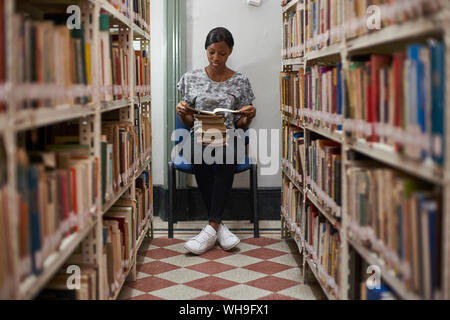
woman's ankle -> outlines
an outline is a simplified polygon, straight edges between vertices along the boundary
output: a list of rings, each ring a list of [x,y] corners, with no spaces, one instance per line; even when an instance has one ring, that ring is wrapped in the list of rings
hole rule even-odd
[[[218,231],[219,223],[218,223],[214,221],[209,221],[209,225],[214,228],[214,230],[217,232]]]

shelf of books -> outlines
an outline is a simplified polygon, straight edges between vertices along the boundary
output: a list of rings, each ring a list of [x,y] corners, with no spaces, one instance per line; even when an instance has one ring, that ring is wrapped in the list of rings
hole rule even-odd
[[[69,18],[66,2],[0,0],[0,44],[7,40],[8,46],[0,46],[0,241],[0,299],[107,299],[116,298],[125,279],[135,280],[137,251],[144,241],[153,235],[151,115],[149,0],[113,1],[85,0],[78,2],[80,10],[80,25],[70,28],[66,25]]]
[[[280,74],[280,110],[283,124],[282,147],[282,201],[281,210],[283,231],[294,237],[308,269],[330,299],[450,299],[450,140],[446,127],[450,125],[450,99],[446,99],[446,92],[450,92],[450,29],[450,3],[441,0],[383,1],[374,6],[368,1],[351,1],[302,0],[298,1],[282,1],[282,70]],[[381,287],[371,285],[373,272],[379,272]]]

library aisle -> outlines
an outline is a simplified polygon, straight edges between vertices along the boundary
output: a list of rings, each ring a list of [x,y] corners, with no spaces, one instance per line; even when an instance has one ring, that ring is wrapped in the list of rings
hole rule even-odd
[[[228,252],[224,251],[218,246],[205,254],[197,256],[187,252],[183,246],[186,241],[199,232],[197,231],[175,231],[175,237],[171,239],[167,238],[166,223],[155,217],[154,225],[155,229],[155,238],[142,244],[137,256],[137,282],[126,282],[118,299],[129,300],[311,300],[326,299],[317,284],[305,284],[302,275],[301,261],[297,246],[293,240],[281,240],[280,231],[271,231],[279,227],[279,222],[273,221],[261,221],[261,231],[260,238],[253,238],[253,234],[248,231],[235,231],[241,240],[239,245]],[[207,222],[182,222],[183,230],[201,229]],[[242,221],[226,223],[233,232],[235,227],[241,229],[252,226]]]

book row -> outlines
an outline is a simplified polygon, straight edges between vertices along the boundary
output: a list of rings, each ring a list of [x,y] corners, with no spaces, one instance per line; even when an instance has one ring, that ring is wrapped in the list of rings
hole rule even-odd
[[[296,72],[284,72],[280,73],[280,111],[287,116],[291,118],[303,120],[307,123],[310,123],[335,130],[342,130],[342,123],[344,106],[343,93],[343,76],[341,64],[333,67],[324,67],[317,65],[305,68],[301,68]]]
[[[370,161],[356,163],[346,170],[349,188],[348,195],[349,236],[365,245],[380,256],[402,282],[407,290],[412,292],[425,299],[438,299],[440,290],[441,266],[442,203],[440,191],[425,183],[388,168],[380,168],[379,164]]]
[[[345,112],[345,118],[364,122],[363,130],[357,130],[350,120],[344,124],[344,130],[359,138],[363,138],[372,142],[379,142],[394,146],[399,150],[403,150],[404,154],[413,159],[422,159],[431,158],[437,163],[442,165],[444,161],[445,145],[445,136],[444,132],[445,122],[445,43],[431,39],[426,43],[420,43],[408,45],[405,51],[400,51],[390,55],[376,55],[353,57],[346,78],[346,85],[348,100],[348,107]]]
[[[120,189],[128,184],[134,178],[135,172],[147,159],[151,151],[151,120],[143,111],[140,107],[136,105],[134,114],[135,118],[134,124],[129,121],[106,120],[102,122],[101,158],[102,172],[102,200],[103,204],[107,203]]]
[[[327,293],[335,298],[339,298],[339,271],[341,260],[340,238],[338,230],[331,225],[314,205],[304,198],[303,194],[292,182],[288,177],[283,176],[281,212],[285,219],[288,229],[296,234],[306,259],[316,274]],[[350,270],[350,281],[349,296],[351,299],[372,300],[392,300],[397,299],[396,295],[384,281],[380,278],[381,284],[378,288],[379,283],[373,283],[373,279],[369,278],[370,273],[366,270],[371,270],[367,262],[351,247],[349,264]]]
[[[388,26],[410,20],[437,12],[444,6],[444,1],[438,0],[337,0],[333,1],[327,0],[306,0],[304,13],[305,17],[304,32],[305,36],[303,49],[307,52],[318,50],[327,46],[339,43],[344,39],[352,39],[381,29]]]
[[[284,166],[290,170],[293,177],[298,178],[297,180],[301,183],[304,179],[305,157],[303,156],[305,153],[305,147],[304,134],[303,130],[293,126],[284,126],[282,130],[283,130],[282,148],[282,158],[285,162]]]
[[[80,246],[69,258],[62,267],[39,294],[37,299],[44,300],[98,300],[98,287],[103,286],[105,298],[113,298],[118,292],[125,276],[135,262],[138,242],[142,237],[151,218],[152,200],[151,172],[145,171],[136,179],[136,199],[132,200],[128,195],[121,197],[103,216],[102,258],[104,267],[103,278],[99,279],[98,265],[91,265],[83,263],[83,254]],[[80,269],[80,287],[71,289],[67,284],[72,284],[70,277],[74,267]]]
[[[81,252],[77,252],[72,255],[64,266],[60,268],[54,276],[36,298],[36,300],[98,300],[98,286],[97,279],[99,274],[97,265],[82,264]],[[74,272],[79,272],[79,278],[74,282]]]
[[[419,161],[429,159],[442,166],[445,159],[445,84],[445,43],[430,38],[427,42],[410,44],[404,50],[389,54],[377,54],[352,57],[348,69],[344,71],[339,64],[334,67],[311,66],[296,72],[284,72],[280,74],[280,104],[281,112],[290,117],[327,128],[345,131],[349,137],[388,145],[409,158]]]
[[[18,242],[20,262],[20,279],[22,280],[31,275],[38,275],[42,272],[45,259],[51,254],[59,250],[62,240],[84,228],[92,221],[96,213],[97,186],[99,182],[99,160],[90,156],[88,146],[73,144],[61,144],[47,145],[44,151],[27,151],[23,148],[19,148],[17,152]]]
[[[124,121],[104,121],[102,124],[102,156],[104,171],[102,179],[103,204],[111,198],[113,194],[119,191],[121,187],[126,186],[133,178],[141,160],[141,154],[138,153],[138,139],[139,133],[136,132],[132,122]]]
[[[305,212],[305,220],[304,231],[305,229],[304,243],[308,258],[314,262],[319,272],[319,281],[330,290],[335,298],[339,297],[339,273],[341,253],[341,241],[339,232],[323,217],[315,206],[306,201]]]
[[[307,177],[306,180],[308,188],[332,210],[332,215],[337,218],[341,217],[341,168],[341,145],[331,140],[316,139],[311,141],[307,148],[306,154],[306,161],[307,165],[306,170]]]
[[[84,25],[79,29],[70,30],[66,25],[67,16],[63,14],[47,14],[43,16],[44,20],[38,21],[33,20],[21,14],[13,14],[13,37],[17,39],[17,44],[14,48],[17,61],[13,67],[16,82],[22,84],[14,90],[15,96],[22,108],[35,108],[65,104],[84,104],[92,101],[93,95],[99,95],[101,101],[108,101],[130,97],[129,86],[132,81],[128,66],[131,62],[133,67],[135,86],[139,95],[149,94],[150,80],[150,63],[147,50],[136,51],[133,58],[129,57],[129,52],[118,34],[110,31],[110,16],[106,13],[100,13],[100,26],[99,39],[101,63],[97,64],[93,59],[94,48],[92,40],[87,33]],[[100,68],[100,86],[93,84],[93,75],[96,68]]]
[[[319,210],[311,203],[305,200],[303,194],[292,182],[288,177],[284,176],[283,177],[281,207],[281,211],[287,222],[291,231],[295,231],[304,247],[306,255],[313,265],[311,267],[317,269],[320,280],[323,285],[330,289],[335,297],[339,297],[339,280],[338,282],[339,272],[340,240],[338,231],[321,215]]]
[[[108,0],[108,2],[112,4],[116,9],[129,19],[132,19],[134,23],[143,29],[148,31],[150,24],[150,0]],[[131,6],[133,3],[133,12],[131,12]]]
[[[351,272],[350,281],[349,296],[353,300],[397,300],[397,297],[394,291],[381,279],[379,283],[372,275],[373,266],[369,265],[355,250],[350,250],[350,256]]]
[[[302,225],[302,220],[303,197],[302,192],[291,182],[287,176],[283,176],[282,187],[282,195],[281,204],[282,212],[285,213],[285,217],[290,224],[291,230],[295,230],[295,228]]]
[[[8,190],[6,185],[1,185],[0,188],[0,261],[3,261],[0,264],[0,298],[2,300],[11,298],[11,292],[13,292],[13,283],[14,285],[13,276],[14,269],[13,258],[13,249],[10,243],[11,235],[11,222],[8,214],[9,210],[8,205]]]
[[[304,39],[305,39],[303,32],[304,30],[303,26],[304,22],[304,11],[301,6],[297,6],[295,11],[289,11],[288,16],[283,22],[283,34],[282,57],[285,58],[292,58],[299,57],[303,56]]]

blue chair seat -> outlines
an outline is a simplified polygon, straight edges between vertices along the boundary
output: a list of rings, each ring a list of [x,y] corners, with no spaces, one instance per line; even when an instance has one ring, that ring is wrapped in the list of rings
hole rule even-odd
[[[174,166],[176,169],[185,173],[193,174],[193,167],[191,163],[181,155],[177,155],[177,156],[174,162]]]
[[[178,170],[184,172],[184,173],[193,174],[193,167],[191,163],[181,155],[178,155],[175,160],[174,163],[174,167]],[[246,154],[245,158],[245,162],[236,166],[235,173],[239,173],[244,172],[250,169],[251,166],[250,159]]]

